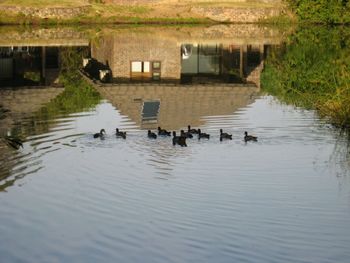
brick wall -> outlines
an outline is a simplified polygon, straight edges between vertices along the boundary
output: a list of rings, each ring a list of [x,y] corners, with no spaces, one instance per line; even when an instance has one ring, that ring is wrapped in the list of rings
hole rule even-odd
[[[131,61],[161,61],[161,75],[162,79],[180,79],[181,69],[181,64],[180,47],[178,46],[176,41],[160,38],[153,34],[137,34],[125,32],[120,34],[116,34],[112,36],[106,36],[97,44],[92,45],[92,57],[105,64],[108,63],[112,71],[112,76],[115,78],[119,78],[126,79],[130,78],[130,73],[131,69],[130,64]]]

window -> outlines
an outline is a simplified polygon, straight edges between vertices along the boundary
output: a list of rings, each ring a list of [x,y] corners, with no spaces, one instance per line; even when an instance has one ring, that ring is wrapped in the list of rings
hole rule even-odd
[[[147,61],[131,61],[131,79],[136,80],[146,81],[149,80],[160,80],[160,79],[161,73],[160,75],[161,67],[161,62],[157,61],[151,61],[153,62]]]
[[[131,65],[131,71],[134,72],[142,72],[142,62],[138,62],[139,61],[135,62],[132,62]]]
[[[158,115],[160,106],[160,101],[146,101],[143,103],[142,116],[142,121],[145,122],[157,122]]]
[[[152,79],[155,80],[160,80],[160,73],[158,72],[153,72]]]
[[[157,61],[155,62],[152,63],[153,70],[160,70],[160,62]]]

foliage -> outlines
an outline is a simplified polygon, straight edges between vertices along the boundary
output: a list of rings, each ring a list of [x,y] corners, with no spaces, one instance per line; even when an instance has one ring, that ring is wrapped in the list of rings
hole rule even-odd
[[[58,96],[38,111],[33,118],[42,120],[45,119],[53,119],[58,116],[66,115],[79,112],[90,109],[97,105],[101,99],[100,94],[87,82],[81,76],[78,71],[81,66],[82,58],[88,50],[78,47],[65,47],[60,49],[61,64],[60,81],[65,87],[64,91]]]
[[[350,127],[350,30],[347,28],[331,28],[323,27],[321,28],[305,28],[301,29],[294,35],[289,40],[283,47],[271,49],[267,59],[261,81],[264,89],[284,102],[311,109],[317,109],[321,116],[329,117],[331,122],[337,126],[342,127]]]
[[[294,0],[287,0],[292,8],[300,19],[300,20],[309,22],[314,23],[335,24],[342,23],[350,23],[350,1],[348,0]]]

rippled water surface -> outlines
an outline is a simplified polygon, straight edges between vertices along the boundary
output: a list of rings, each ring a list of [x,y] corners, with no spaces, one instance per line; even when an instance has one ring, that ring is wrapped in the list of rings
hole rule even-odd
[[[48,132],[29,137],[22,150],[2,160],[2,169],[8,168],[11,175],[2,182],[4,190],[1,194],[0,237],[2,262],[94,262],[98,261],[171,262],[347,262],[349,255],[350,233],[349,220],[349,184],[337,152],[341,150],[345,142],[330,129],[318,122],[313,113],[282,106],[271,97],[262,97],[233,113],[222,116],[203,116],[204,125],[200,127],[213,136],[208,140],[189,139],[187,148],[173,147],[169,138],[148,139],[144,130],[140,130],[128,117],[122,115],[107,101],[102,101],[94,110],[48,120]],[[259,143],[244,143],[242,135],[245,129],[259,136]],[[222,127],[233,134],[233,141],[219,141],[218,129]],[[91,134],[103,126],[107,132],[105,140],[93,139]],[[119,127],[129,134],[126,140],[114,138],[114,127]],[[16,179],[12,187],[5,187],[6,182]]]
[[[148,85],[123,85],[96,87],[99,93],[70,104],[68,98],[73,98],[59,87],[53,88],[5,90],[0,101],[5,106],[11,108],[10,117],[0,120],[2,132],[15,132],[25,138],[24,147],[16,151],[0,143],[0,262],[252,262],[350,262],[350,212],[349,151],[347,139],[318,118],[314,112],[284,105],[272,96],[260,95],[258,88],[250,85]],[[178,132],[189,124],[211,135],[210,140],[193,138],[187,140],[188,147],[173,146],[169,137],[161,137],[156,140],[149,139],[146,134],[148,129],[154,130],[158,125]],[[244,130],[259,137],[258,142],[243,142]],[[219,128],[233,135],[233,140],[219,141]],[[115,138],[116,127],[127,132],[127,139]],[[103,140],[92,138],[103,127],[107,134]],[[85,107],[78,105],[81,100],[89,101]],[[151,115],[154,108],[158,108],[156,114]],[[180,54],[181,45],[176,46]]]

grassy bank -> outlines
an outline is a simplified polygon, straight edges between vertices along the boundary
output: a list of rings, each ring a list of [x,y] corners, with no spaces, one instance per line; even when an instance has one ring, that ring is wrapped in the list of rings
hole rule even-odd
[[[305,108],[317,110],[320,116],[327,118],[334,125],[341,128],[350,128],[350,29],[345,27],[314,27],[310,28],[302,28],[297,31],[283,47],[272,49],[266,61],[265,68],[261,79],[264,90],[277,97],[283,102]]]

